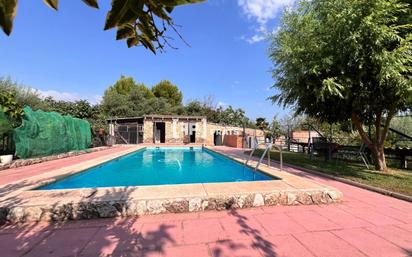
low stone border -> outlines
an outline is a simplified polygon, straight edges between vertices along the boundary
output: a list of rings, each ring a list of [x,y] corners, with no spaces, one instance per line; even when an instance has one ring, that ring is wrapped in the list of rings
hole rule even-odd
[[[289,190],[284,191],[279,191],[225,195],[217,196],[176,198],[131,200],[128,199],[108,200],[97,201],[86,197],[81,201],[69,201],[54,205],[14,206],[12,205],[0,208],[0,224],[9,223],[14,223],[30,221],[55,221],[84,219],[149,215],[167,213],[180,213],[195,212],[213,210],[224,210],[234,208],[246,208],[264,206],[287,205],[297,205],[330,204],[340,201],[341,195],[335,191],[323,190],[302,191],[300,190]]]
[[[399,193],[380,188],[368,185],[358,182],[343,178],[324,173],[320,171],[314,170],[312,170],[298,166],[287,163],[283,163],[284,166],[287,166],[292,168],[297,169],[310,173],[331,179],[347,184],[378,193],[396,198],[402,200],[410,202],[412,202],[412,197]],[[275,161],[273,161],[277,163],[279,162]]]
[[[86,149],[85,150],[73,151],[65,153],[37,158],[23,159],[18,159],[11,162],[13,163],[2,165],[0,162],[0,171],[5,169],[16,168],[31,165],[49,161],[66,158],[80,155],[88,153],[96,152],[108,149],[111,147],[107,146],[101,146],[103,147],[98,147]]]

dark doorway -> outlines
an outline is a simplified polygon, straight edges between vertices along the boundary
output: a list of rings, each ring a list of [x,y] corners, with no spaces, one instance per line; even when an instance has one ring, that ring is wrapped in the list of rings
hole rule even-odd
[[[154,143],[165,143],[165,123],[163,122],[155,122],[154,131]]]
[[[222,144],[222,136],[220,131],[215,131],[214,134],[214,145],[217,146],[221,146]]]
[[[190,137],[190,143],[195,143],[196,141],[196,125],[192,124],[189,126],[191,126]]]

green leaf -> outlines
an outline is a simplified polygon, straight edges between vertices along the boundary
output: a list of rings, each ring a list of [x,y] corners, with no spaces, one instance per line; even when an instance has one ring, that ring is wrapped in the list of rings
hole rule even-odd
[[[94,8],[99,8],[97,0],[81,0],[84,2],[89,6],[90,6]]]
[[[17,6],[17,0],[0,0],[0,26],[6,35],[10,35],[11,32],[13,27],[13,21],[16,14]]]
[[[153,45],[152,41],[145,35],[147,34],[142,34],[139,38],[139,40],[143,45],[144,46],[149,49],[155,54],[156,54],[156,50],[154,46]]]
[[[190,4],[198,3],[206,1],[204,0],[159,0],[158,2],[163,5],[169,7],[173,7],[181,5]]]
[[[139,17],[140,16],[133,11],[134,10],[128,9],[120,19],[117,24],[117,27],[119,27],[125,24],[127,24],[134,23]]]
[[[165,8],[168,13],[171,13],[173,11],[174,7],[166,6]]]
[[[127,44],[129,48],[133,46],[136,46],[138,43],[138,39],[135,37],[131,37],[133,38],[128,38],[127,40]]]
[[[117,30],[116,39],[119,40],[127,38],[129,38],[135,35],[135,31],[133,26],[129,24],[125,24],[127,25],[124,25]]]
[[[142,10],[143,12],[143,7],[144,5],[143,0],[112,0],[112,4],[111,2],[112,7],[110,11],[108,13],[106,17],[106,21],[105,25],[104,30],[107,30],[115,27],[121,25],[123,25],[125,21],[131,21],[133,17],[137,18],[139,14],[140,13],[136,13],[136,7],[138,7],[138,10]]]
[[[58,10],[58,0],[43,0],[45,4],[46,3],[50,8],[56,9],[54,10]]]

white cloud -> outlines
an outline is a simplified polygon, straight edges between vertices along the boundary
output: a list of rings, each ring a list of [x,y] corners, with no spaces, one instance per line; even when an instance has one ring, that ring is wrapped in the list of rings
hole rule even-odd
[[[251,44],[259,42],[265,40],[267,37],[267,33],[257,32],[256,34],[251,37],[244,37],[244,38],[247,42]]]
[[[274,19],[280,10],[289,5],[293,4],[294,0],[238,0],[238,4],[242,9],[244,13],[249,17],[247,18],[256,19],[259,24],[265,24],[269,19]]]
[[[227,103],[220,101],[219,101],[217,105],[220,107],[223,107],[228,106],[228,103]]]
[[[244,36],[243,39],[252,44],[259,42],[267,38],[269,34],[269,30],[267,29],[267,25],[268,21],[275,19],[281,10],[286,7],[293,5],[294,0],[238,0],[238,5],[242,10],[245,15],[251,20],[257,22],[257,28],[255,28],[254,35],[247,37]]]
[[[40,95],[40,96],[45,98],[47,97],[51,97],[56,100],[70,101],[71,102],[81,100],[83,99],[88,101],[93,104],[96,104],[100,102],[102,98],[102,96],[98,95],[93,95],[89,96],[85,95],[81,95],[77,93],[65,92],[58,91],[54,90],[37,90],[37,91]]]

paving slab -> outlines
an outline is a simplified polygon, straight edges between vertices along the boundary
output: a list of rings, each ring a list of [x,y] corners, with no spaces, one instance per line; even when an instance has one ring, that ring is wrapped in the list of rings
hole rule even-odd
[[[227,236],[222,227],[218,219],[203,219],[205,220],[198,219],[200,220],[189,220],[183,221],[184,241],[187,244],[193,244],[206,243],[218,241],[227,239]]]
[[[263,256],[289,257],[296,257],[294,256],[303,257],[314,257],[314,255],[297,240],[291,235],[280,235],[276,236],[271,236],[264,238],[271,243],[269,249],[260,249]]]
[[[345,229],[331,232],[340,238],[349,243],[363,253],[368,256],[384,257],[391,256],[405,256],[409,255],[405,250],[367,230],[363,228],[354,228],[350,229]]]
[[[78,228],[80,229],[66,230],[59,230],[55,231],[47,237],[41,241],[38,245],[25,256],[32,257],[36,257],[43,256],[41,257],[51,256],[51,257],[79,255],[88,242],[89,242],[99,229],[97,228]]]
[[[344,240],[343,240],[330,232],[326,231],[319,232],[315,232],[298,234],[294,235],[297,240],[301,243],[310,251],[314,253],[318,256],[325,257],[339,257],[343,256],[360,257],[365,257],[365,255],[356,248]]]
[[[253,242],[251,242],[248,240],[233,240],[229,239],[227,240],[223,240],[213,243],[208,244],[209,246],[212,257],[242,257],[246,256],[251,257],[260,257],[262,256],[260,252]]]

